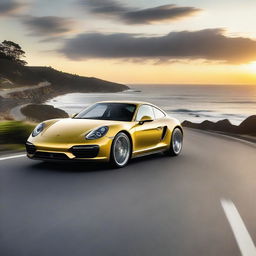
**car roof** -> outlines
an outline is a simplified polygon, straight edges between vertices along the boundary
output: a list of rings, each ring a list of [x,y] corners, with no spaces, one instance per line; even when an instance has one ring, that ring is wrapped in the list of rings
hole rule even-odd
[[[154,106],[156,106],[151,103],[142,101],[129,101],[123,100],[119,100],[117,101],[101,101],[96,103],[123,103],[130,104],[141,105],[146,104]]]
[[[113,101],[113,100],[111,101],[100,101],[95,103],[95,104],[100,103],[119,103],[132,104],[136,105],[137,108],[142,105],[149,105],[156,108],[160,110],[167,116],[169,115],[164,111],[164,110],[157,106],[151,103],[147,102],[141,101],[121,100]]]

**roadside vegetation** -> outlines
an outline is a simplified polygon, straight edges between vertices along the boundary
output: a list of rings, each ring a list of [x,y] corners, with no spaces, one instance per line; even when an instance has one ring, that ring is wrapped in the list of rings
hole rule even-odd
[[[11,150],[15,150],[24,148],[24,144],[35,126],[36,125],[32,123],[28,123],[17,121],[1,121],[0,124],[0,151]]]

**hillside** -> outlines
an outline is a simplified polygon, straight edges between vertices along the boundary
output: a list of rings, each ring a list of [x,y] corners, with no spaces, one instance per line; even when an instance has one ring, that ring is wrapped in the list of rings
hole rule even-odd
[[[43,79],[39,77],[34,73],[27,67],[16,63],[15,62],[0,58],[0,88],[2,87],[6,87],[10,86],[11,87],[22,86],[27,85],[25,86],[34,85],[38,83]],[[7,79],[10,83],[4,83]]]
[[[128,86],[91,77],[84,77],[70,74],[58,71],[50,67],[34,67],[24,66],[12,61],[6,59],[0,58],[0,120],[3,119],[10,118],[10,110],[15,107],[25,104],[38,103],[43,103],[49,99],[63,94],[79,92],[81,93],[94,92],[120,92],[129,89]]]
[[[124,85],[103,80],[95,78],[78,76],[58,71],[50,67],[35,67],[23,66],[11,61],[4,59],[0,59],[0,88],[10,88],[22,86],[28,86],[38,84],[38,83],[47,81],[47,82],[51,83],[53,89],[60,93],[67,92],[115,92],[122,91],[128,89],[128,87]]]

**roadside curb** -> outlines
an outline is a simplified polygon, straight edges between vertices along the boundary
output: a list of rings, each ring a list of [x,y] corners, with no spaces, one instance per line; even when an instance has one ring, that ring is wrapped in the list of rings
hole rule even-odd
[[[231,134],[226,134],[215,131],[211,131],[199,129],[187,127],[183,127],[183,128],[192,130],[194,131],[203,133],[212,135],[213,136],[220,137],[224,138],[223,137],[227,139],[232,140],[246,144],[255,148],[256,148],[256,142],[252,140],[245,138],[247,137],[239,136],[240,135],[236,136]]]

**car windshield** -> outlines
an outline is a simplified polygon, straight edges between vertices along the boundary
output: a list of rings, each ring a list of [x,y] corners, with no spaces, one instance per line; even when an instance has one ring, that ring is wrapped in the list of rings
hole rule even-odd
[[[97,104],[85,109],[76,116],[75,119],[92,119],[103,120],[124,121],[132,121],[133,116],[136,109],[136,105],[132,104],[124,103],[97,103]]]

